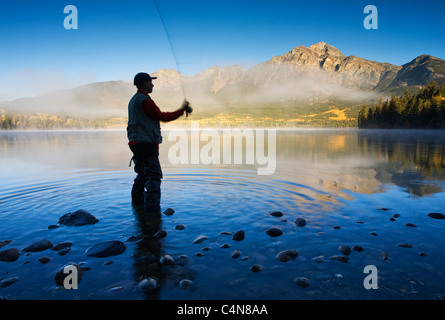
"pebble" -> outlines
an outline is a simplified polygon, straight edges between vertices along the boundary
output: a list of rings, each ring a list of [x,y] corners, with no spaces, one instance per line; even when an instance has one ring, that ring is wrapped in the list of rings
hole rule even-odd
[[[323,257],[325,256],[322,255],[312,258],[312,261],[316,263],[323,263],[328,261]]]
[[[183,230],[187,227],[183,224],[179,224],[175,226],[175,229],[178,230]]]
[[[193,241],[193,244],[197,244],[202,242],[208,239],[208,237],[203,235],[198,237]]]
[[[339,261],[343,263],[347,263],[348,262],[350,258],[345,256],[335,255],[328,258],[330,259]]]
[[[234,233],[236,234],[233,234],[232,239],[233,240],[237,241],[241,241],[245,239],[245,234],[244,230],[240,230]]]
[[[393,215],[394,218],[399,218],[400,216],[400,214],[396,213],[394,214]]]
[[[337,225],[332,227],[334,228],[332,229],[338,230],[336,229],[341,229],[341,227]]]
[[[303,288],[309,287],[311,284],[309,279],[305,277],[297,277],[294,279],[294,283],[299,286]]]
[[[307,221],[303,218],[299,217],[297,218],[296,218],[294,222],[297,226],[298,227],[303,227],[307,225]]]
[[[235,259],[239,257],[241,254],[241,252],[237,250],[234,250],[231,256],[231,257]]]
[[[255,264],[251,266],[250,270],[255,273],[259,272],[263,270],[263,267],[262,266],[258,264]]]
[[[72,242],[66,241],[67,242],[62,242],[58,244],[51,248],[51,250],[55,251],[59,251],[66,248],[70,247],[74,244]]]
[[[406,243],[399,243],[398,246],[406,248],[412,248],[412,244]]]
[[[364,248],[358,245],[354,245],[352,249],[358,252],[360,252],[364,251]]]
[[[173,265],[174,263],[174,259],[169,255],[165,255],[160,258],[160,263],[163,265]]]
[[[278,217],[282,217],[283,215],[283,213],[279,211],[277,211],[269,213],[271,216]]]
[[[187,289],[191,287],[193,283],[191,280],[187,279],[184,279],[180,281],[179,284],[180,289],[183,290]]]
[[[200,257],[204,256],[204,253],[200,252],[196,252],[195,255],[195,256]]]
[[[227,243],[223,243],[225,244],[221,245],[221,248],[230,248],[230,245]]]
[[[341,253],[346,256],[349,256],[351,252],[351,248],[349,246],[345,245],[340,245],[338,249],[340,253]]]
[[[12,242],[12,240],[2,240],[4,241],[0,241],[0,248],[1,248],[6,245]]]
[[[435,219],[445,219],[445,215],[441,213],[428,213],[428,216]]]
[[[417,228],[417,226],[411,223],[406,223],[405,226],[416,228]]]
[[[151,278],[148,278],[144,279],[137,284],[137,288],[143,292],[146,293],[151,292],[156,289],[157,289],[157,282],[155,279]]]
[[[276,257],[279,261],[284,262],[286,262],[295,259],[298,255],[299,254],[297,250],[292,249],[289,249],[282,251],[277,254]]]
[[[175,210],[171,208],[167,208],[163,213],[168,216],[170,216],[174,214]]]
[[[161,239],[166,237],[167,236],[167,232],[164,230],[159,230],[159,231],[155,233],[153,237],[157,239]]]
[[[283,234],[282,230],[281,230],[277,228],[269,228],[271,229],[267,229],[266,232],[269,236],[273,237],[277,237],[282,235]]]
[[[45,264],[52,260],[51,258],[46,256],[41,256],[43,257],[39,257],[38,260],[40,262],[43,264]]]
[[[12,278],[7,278],[0,281],[0,288],[4,288],[9,286],[13,284],[14,283],[20,279],[17,277],[10,277]]]

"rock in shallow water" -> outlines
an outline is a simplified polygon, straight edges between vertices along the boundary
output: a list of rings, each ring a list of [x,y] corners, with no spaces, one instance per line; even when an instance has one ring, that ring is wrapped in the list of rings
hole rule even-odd
[[[174,214],[175,210],[171,208],[168,208],[163,212],[164,214],[169,216]]]
[[[233,233],[232,240],[238,241],[240,241],[244,240],[245,236],[245,234],[244,230],[241,230],[237,231],[234,235]]]
[[[269,228],[271,229],[267,229],[266,232],[269,236],[273,237],[277,237],[282,235],[283,233],[280,229],[276,228]]]
[[[59,219],[58,223],[62,225],[69,226],[81,226],[85,225],[94,224],[98,222],[99,220],[94,216],[88,212],[84,210],[81,209],[76,211],[71,213],[71,212],[66,214],[59,218]]]
[[[307,223],[305,219],[300,217],[299,217],[295,219],[294,223],[299,227],[303,227],[307,225]]]
[[[263,270],[263,267],[262,266],[258,264],[253,264],[255,265],[252,265],[250,269],[251,269],[251,271],[255,273],[259,272]]]
[[[46,239],[41,239],[24,248],[23,251],[28,252],[37,252],[52,248],[54,246],[52,242],[50,240]]]
[[[153,291],[157,289],[157,282],[155,279],[151,278],[146,278],[139,282],[137,286],[138,289],[145,293],[148,293]]]
[[[282,217],[283,215],[283,213],[279,211],[277,211],[269,213],[271,216],[278,217]]]
[[[21,252],[16,248],[12,248],[8,249],[0,251],[0,261],[9,262],[11,262],[16,261],[21,254]]]
[[[336,255],[329,257],[329,259],[336,260],[337,260],[343,263],[347,263],[349,261],[349,257],[343,256]]]
[[[60,286],[64,286],[64,281],[67,276],[72,276],[73,271],[71,270],[70,269],[73,269],[74,266],[77,271],[77,284],[80,283],[82,277],[84,273],[84,271],[81,266],[76,263],[72,262],[69,262],[69,263],[59,268],[54,278],[56,285]],[[70,267],[72,268],[64,270],[66,269],[64,268]],[[75,284],[70,283],[73,285]]]
[[[297,277],[294,279],[294,283],[299,286],[303,288],[309,287],[310,285],[310,280],[308,278],[302,277]]]
[[[445,219],[445,215],[441,213],[428,213],[428,216],[435,219]]]
[[[193,242],[193,244],[197,244],[202,242],[208,239],[208,237],[206,236],[202,236],[204,235],[197,237]]]
[[[107,241],[100,243],[96,244],[92,246],[86,250],[85,255],[89,257],[94,257],[101,258],[116,255],[123,253],[126,249],[127,246],[123,242],[116,240],[109,240],[111,241]]]
[[[298,255],[298,251],[293,249],[289,249],[287,250],[286,250],[279,252],[276,256],[277,259],[282,262],[286,262],[295,259]]]
[[[339,246],[338,250],[343,254],[346,256],[349,256],[351,252],[351,248],[349,246],[345,245],[340,245],[342,246]]]

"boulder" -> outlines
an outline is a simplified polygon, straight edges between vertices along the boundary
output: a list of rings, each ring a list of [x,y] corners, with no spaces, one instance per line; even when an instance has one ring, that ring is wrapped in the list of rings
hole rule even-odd
[[[274,228],[267,229],[266,232],[269,236],[273,237],[277,237],[282,235],[283,234],[282,230],[279,229],[274,227]]]

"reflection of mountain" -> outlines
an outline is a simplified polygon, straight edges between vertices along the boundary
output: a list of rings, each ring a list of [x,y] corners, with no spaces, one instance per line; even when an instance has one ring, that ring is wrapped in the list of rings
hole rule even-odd
[[[443,189],[433,181],[445,180],[445,133],[440,131],[423,132],[413,131],[359,131],[358,141],[360,150],[363,154],[375,154],[376,157],[386,161],[378,166],[376,177],[384,183],[393,183],[399,186],[406,188],[409,193],[421,196],[437,193]]]

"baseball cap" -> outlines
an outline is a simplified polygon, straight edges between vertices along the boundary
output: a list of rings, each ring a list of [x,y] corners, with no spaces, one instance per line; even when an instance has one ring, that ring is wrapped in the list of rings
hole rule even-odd
[[[148,81],[150,80],[157,79],[157,77],[152,77],[147,73],[141,72],[137,74],[136,74],[134,78],[134,84],[135,86],[142,85],[144,81]]]

